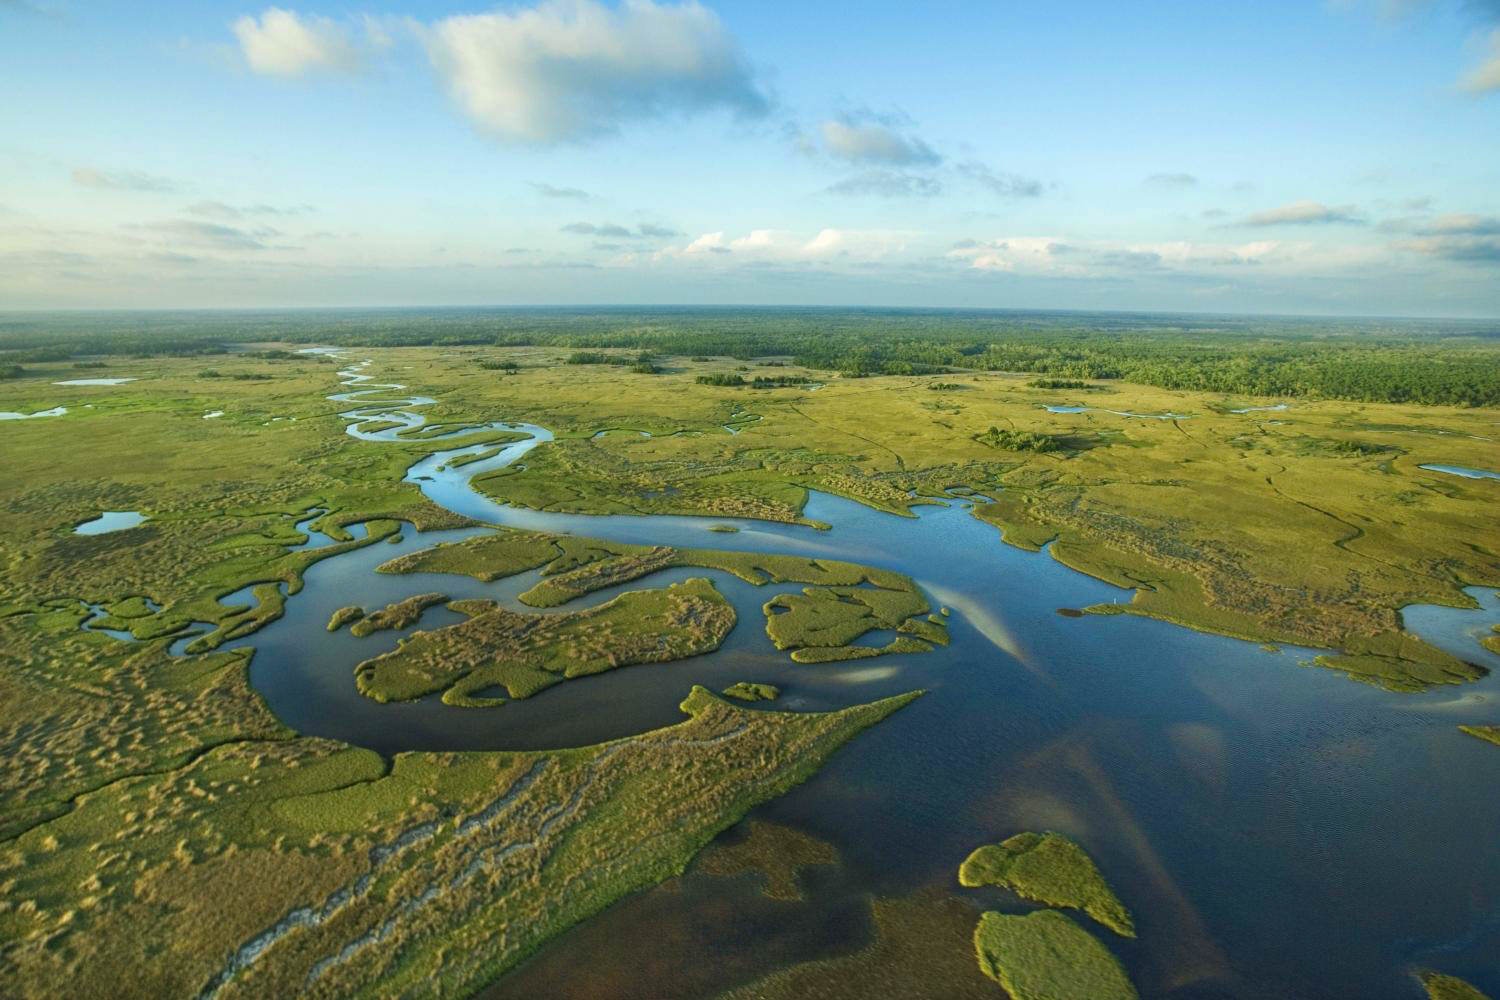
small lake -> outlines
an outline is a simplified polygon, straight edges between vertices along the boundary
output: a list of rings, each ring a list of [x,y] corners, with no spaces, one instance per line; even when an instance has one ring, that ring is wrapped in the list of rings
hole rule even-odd
[[[1500,480],[1500,472],[1443,464],[1423,464],[1418,467],[1425,470],[1441,472],[1470,479],[1495,479]]]
[[[1097,412],[1132,418],[1166,420],[1191,419],[1191,414],[1177,414],[1170,411],[1164,414],[1146,414],[1127,411],[1117,411],[1109,409],[1077,405],[1073,406],[1062,406],[1046,405],[1042,407],[1049,412],[1063,414],[1073,414],[1087,412]]]
[[[87,535],[98,535],[131,528],[145,522],[146,517],[139,512],[131,511],[106,511],[96,518],[78,525],[74,529],[74,534]]]
[[[55,385],[72,386],[114,386],[138,380],[138,377],[112,377],[110,378],[88,378],[59,381],[51,383]]]

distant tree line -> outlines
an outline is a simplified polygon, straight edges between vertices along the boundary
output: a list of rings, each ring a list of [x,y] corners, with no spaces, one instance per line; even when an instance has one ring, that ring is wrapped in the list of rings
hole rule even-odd
[[[1059,381],[1124,380],[1166,388],[1231,394],[1481,406],[1500,406],[1500,322],[1377,320],[921,310],[725,309],[599,309],[485,309],[181,313],[116,313],[0,316],[0,363],[65,361],[92,355],[166,356],[226,353],[235,344],[264,341],[351,346],[539,346],[572,350],[569,363],[637,365],[662,355],[736,358],[790,357],[803,366],[853,377],[995,371],[1027,373]]]

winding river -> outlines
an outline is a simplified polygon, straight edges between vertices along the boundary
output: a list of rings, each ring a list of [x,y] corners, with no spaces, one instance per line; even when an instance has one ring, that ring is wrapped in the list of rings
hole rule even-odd
[[[1500,614],[1496,591],[1470,589],[1482,611],[1413,606],[1405,624],[1433,643],[1498,672],[1478,683],[1416,695],[1395,695],[1304,664],[1318,651],[1260,646],[1129,615],[1065,617],[1057,609],[1130,599],[1132,594],[1001,542],[999,531],[971,516],[962,497],[898,518],[828,494],[812,493],[804,514],[831,530],[716,517],[564,515],[508,507],[470,488],[473,478],[519,461],[552,435],[534,424],[493,422],[479,427],[528,434],[490,457],[452,468],[452,460],[496,445],[460,445],[420,459],[405,474],[437,505],[486,523],[638,543],[806,554],[895,569],[915,577],[936,605],[951,608],[951,645],[931,653],[813,666],[795,665],[766,638],[760,604],[786,587],[755,587],[722,573],[675,569],[573,602],[568,610],[672,580],[707,575],[735,605],[741,620],[719,652],[673,663],[628,668],[556,686],[536,697],[489,710],[453,709],[436,699],[382,706],[357,694],[351,669],[412,630],[356,638],[324,629],[332,610],[351,603],[370,609],[423,592],[499,600],[514,608],[536,572],[487,584],[459,576],[373,573],[387,559],[485,529],[415,533],[317,562],[281,619],[231,646],[254,646],[250,679],[282,721],[302,732],[393,751],[573,747],[678,721],[677,704],[694,682],[718,689],[738,680],[773,682],[785,691],[775,708],[817,711],[922,687],[930,693],[861,737],[806,784],[756,811],[759,817],[792,825],[837,843],[845,863],[794,914],[751,892],[735,894],[733,929],[707,946],[725,954],[723,979],[652,983],[655,998],[729,987],[790,961],[854,949],[868,939],[864,896],[905,896],[929,886],[956,891],[955,866],[973,847],[1023,829],[1060,829],[1084,841],[1136,915],[1139,941],[1110,941],[1146,997],[1416,997],[1409,967],[1430,963],[1500,994],[1500,751],[1456,731],[1456,724],[1500,719],[1500,660],[1474,641]],[[650,953],[667,966],[704,965],[696,933],[734,891],[708,876],[689,876],[676,891],[657,890],[624,902],[559,941],[491,991],[491,996],[585,995],[615,963],[621,984],[640,976],[632,957]],[[349,435],[376,443],[425,426],[419,409],[436,401],[372,379],[363,361],[342,371]],[[433,628],[461,618],[438,605],[413,628]],[[422,437],[437,442],[476,431],[469,424]]]

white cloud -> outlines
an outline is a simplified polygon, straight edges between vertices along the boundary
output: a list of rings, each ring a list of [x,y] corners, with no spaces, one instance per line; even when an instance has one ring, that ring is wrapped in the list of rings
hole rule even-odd
[[[840,119],[823,122],[820,128],[824,144],[833,156],[852,162],[881,164],[897,166],[936,165],[942,158],[924,142],[915,136],[902,136],[882,122],[845,116]]]
[[[725,253],[730,252],[730,248],[725,245],[724,233],[720,231],[701,235],[686,246],[681,252],[689,255],[707,253]]]
[[[1492,30],[1488,38],[1489,53],[1481,64],[1462,79],[1461,85],[1465,90],[1478,94],[1500,91],[1500,28]]]
[[[694,2],[661,5],[648,0],[627,0],[614,10],[592,0],[547,0],[535,8],[448,17],[423,31],[428,53],[455,101],[484,130],[504,140],[544,143],[580,140],[614,132],[626,122],[721,109],[746,117],[764,114],[769,105],[729,32],[714,13]]]
[[[1256,241],[1239,244],[1204,244],[1183,241],[1147,244],[1094,241],[1076,242],[1054,237],[1007,237],[986,241],[966,241],[949,250],[947,257],[977,270],[1066,277],[1091,277],[1144,271],[1196,272],[1214,268],[1260,265],[1277,260],[1291,261],[1305,256],[1303,247],[1290,248],[1276,241]]]
[[[81,186],[104,190],[162,193],[177,191],[181,186],[176,180],[131,170],[106,171],[88,167],[74,168],[71,174],[73,182]]]
[[[293,11],[272,7],[266,9],[258,18],[253,15],[242,16],[232,26],[247,64],[254,72],[275,76],[297,77],[311,70],[357,72],[363,64],[362,55],[346,27],[326,17],[300,15]]]
[[[1243,226],[1314,225],[1340,223],[1361,224],[1363,220],[1353,205],[1328,206],[1318,202],[1304,200],[1250,215],[1242,221]]]

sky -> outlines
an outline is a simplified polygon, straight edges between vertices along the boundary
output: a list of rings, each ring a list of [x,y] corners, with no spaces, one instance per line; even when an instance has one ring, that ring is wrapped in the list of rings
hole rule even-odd
[[[92,4],[67,0],[0,0],[0,309],[605,304],[773,304],[1500,317],[1500,0],[1320,0],[1247,4],[1077,2],[1005,3],[574,0],[463,6],[413,3],[268,6],[210,1]]]

